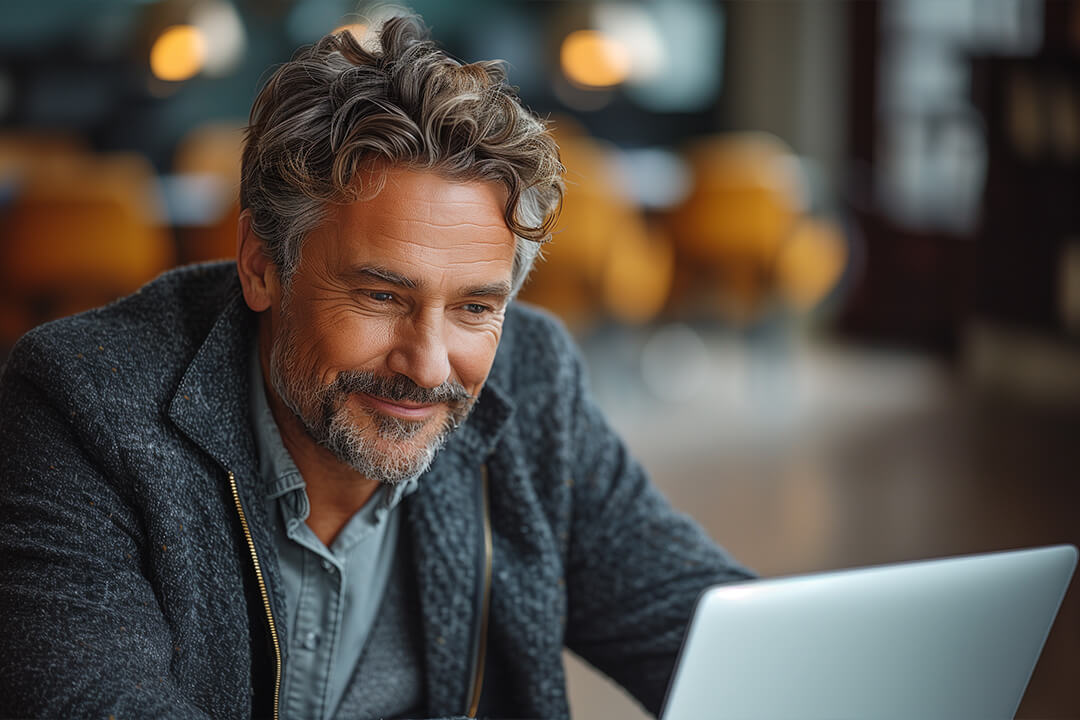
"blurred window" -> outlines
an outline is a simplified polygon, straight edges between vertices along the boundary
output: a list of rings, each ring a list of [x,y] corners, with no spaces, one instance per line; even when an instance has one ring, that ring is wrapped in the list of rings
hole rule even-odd
[[[968,234],[977,220],[986,167],[986,146],[982,119],[970,103],[970,55],[1031,55],[1041,48],[1043,3],[1039,0],[894,0],[883,4],[880,30],[882,39],[877,113],[879,117],[877,144],[881,159],[875,168],[878,201],[889,216],[903,226]]]

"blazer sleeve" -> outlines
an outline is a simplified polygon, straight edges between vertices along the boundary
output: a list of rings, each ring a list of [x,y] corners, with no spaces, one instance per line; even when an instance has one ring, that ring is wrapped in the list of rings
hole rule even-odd
[[[688,517],[674,510],[653,486],[641,466],[632,458],[591,398],[582,364],[578,358],[573,368],[574,406],[570,415],[577,463],[582,473],[574,479],[574,506],[567,572],[568,592],[567,646],[625,688],[650,712],[658,715],[697,596],[710,585],[753,578],[754,574],[736,563]]]
[[[71,417],[76,412],[52,405],[46,392],[8,365],[0,380],[0,614],[7,630],[0,634],[0,717],[132,717],[201,718],[210,716],[188,702],[169,674],[174,642],[154,592],[142,571],[139,521],[117,485],[108,481],[76,438]]]

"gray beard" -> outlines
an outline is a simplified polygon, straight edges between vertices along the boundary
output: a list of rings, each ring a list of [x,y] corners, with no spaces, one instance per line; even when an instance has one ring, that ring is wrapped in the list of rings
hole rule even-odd
[[[377,435],[390,447],[381,451],[375,444],[358,432],[345,407],[341,407],[329,420],[327,435],[318,441],[340,460],[362,475],[388,485],[395,485],[417,478],[426,471],[457,425],[448,417],[433,439],[417,451],[402,445],[411,440],[425,428],[426,423],[404,421],[398,418],[376,414],[372,415]]]
[[[435,388],[422,388],[401,374],[387,379],[365,371],[341,372],[330,385],[322,386],[298,369],[296,340],[290,330],[287,309],[282,307],[283,336],[274,340],[270,361],[271,384],[280,399],[297,417],[311,438],[331,452],[336,458],[365,477],[389,485],[397,485],[418,477],[426,471],[453,431],[465,420],[475,401],[458,382],[448,382]],[[406,400],[422,403],[444,403],[450,408],[447,418],[429,442],[417,449],[408,445],[430,425],[428,421],[410,421],[374,412],[369,415],[373,425],[367,433],[373,432],[388,447],[380,450],[374,438],[365,436],[349,415],[346,401],[351,393],[364,393],[392,400]]]

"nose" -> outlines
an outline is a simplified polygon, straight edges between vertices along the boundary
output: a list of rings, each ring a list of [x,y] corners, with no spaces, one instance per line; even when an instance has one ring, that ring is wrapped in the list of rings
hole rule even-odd
[[[417,317],[401,322],[392,348],[387,357],[387,366],[392,372],[407,376],[418,385],[425,388],[435,388],[450,378],[450,363],[442,323],[437,318],[427,317]]]

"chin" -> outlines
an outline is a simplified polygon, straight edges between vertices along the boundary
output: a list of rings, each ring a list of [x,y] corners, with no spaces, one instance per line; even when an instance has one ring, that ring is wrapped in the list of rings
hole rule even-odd
[[[448,410],[413,424],[391,416],[364,411],[359,418],[350,408],[344,407],[332,418],[325,446],[341,461],[369,479],[390,485],[395,485],[420,475],[428,468],[450,434]]]

